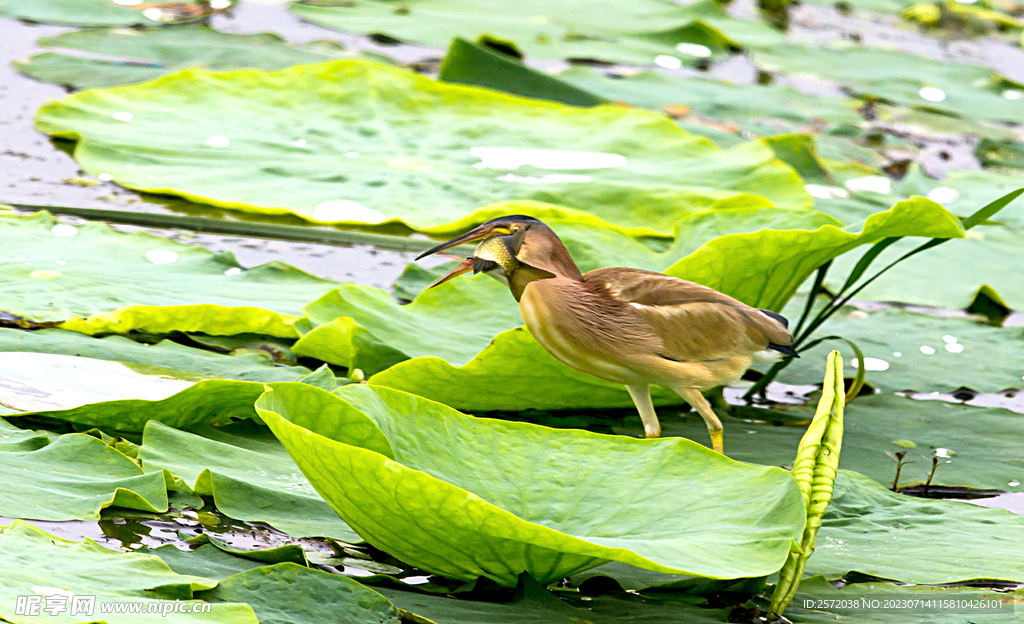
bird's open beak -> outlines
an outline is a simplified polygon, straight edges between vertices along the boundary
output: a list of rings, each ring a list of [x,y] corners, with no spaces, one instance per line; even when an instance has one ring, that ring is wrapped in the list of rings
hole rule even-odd
[[[433,288],[441,284],[473,270],[474,258],[468,258],[460,262],[462,263],[449,273],[430,284],[427,289]]]
[[[462,235],[440,244],[422,253],[414,259],[418,261],[423,258],[453,247],[466,243],[474,242],[489,237],[510,234],[507,229],[490,224],[484,224]]]

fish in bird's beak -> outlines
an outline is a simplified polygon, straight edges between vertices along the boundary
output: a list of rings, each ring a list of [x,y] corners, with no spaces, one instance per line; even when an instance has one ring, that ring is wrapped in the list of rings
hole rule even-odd
[[[429,289],[469,272],[478,273],[483,272],[508,286],[518,302],[528,282],[540,279],[547,279],[555,277],[553,273],[524,264],[516,257],[526,230],[515,224],[511,226],[492,223],[487,223],[463,235],[436,246],[417,257],[417,260],[464,243],[480,241],[473,255],[464,260],[450,272],[430,285]]]
[[[466,243],[473,242],[490,237],[507,235],[511,233],[506,227],[491,223],[486,223],[462,235],[440,244],[422,253],[415,258],[416,261],[450,248]]]
[[[494,236],[483,240],[478,246],[473,255],[465,259],[449,273],[432,283],[428,288],[432,288],[466,273],[471,271],[475,274],[483,272],[502,281],[521,266],[513,253],[508,236]],[[502,270],[500,276],[495,272],[500,268]]]
[[[471,271],[475,273],[492,271],[496,267],[493,253],[480,252],[490,246],[487,242],[498,237],[504,237],[510,234],[508,228],[492,223],[486,223],[462,235],[440,244],[428,250],[417,256],[416,261],[426,257],[462,244],[483,240],[472,256],[463,261],[453,270],[427,287],[432,288],[466,273]],[[508,244],[503,242],[500,246],[501,250],[506,250],[500,255],[504,261],[501,268],[511,268],[510,263],[515,261],[514,254]]]

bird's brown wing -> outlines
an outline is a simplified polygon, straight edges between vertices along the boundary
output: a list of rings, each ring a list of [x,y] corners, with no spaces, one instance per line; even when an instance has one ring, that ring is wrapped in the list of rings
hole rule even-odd
[[[663,357],[682,362],[709,361],[740,355],[748,355],[765,349],[771,344],[784,346],[790,344],[791,336],[783,324],[761,311],[713,289],[664,274],[636,269],[614,267],[591,271],[583,276],[585,282],[593,288],[603,289],[610,296],[631,305],[664,343]]]

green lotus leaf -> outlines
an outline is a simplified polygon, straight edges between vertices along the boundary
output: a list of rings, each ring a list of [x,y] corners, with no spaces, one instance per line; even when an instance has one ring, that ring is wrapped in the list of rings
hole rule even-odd
[[[164,560],[175,573],[191,576],[198,576],[219,581],[241,572],[266,565],[265,563],[259,562],[233,555],[212,544],[203,545],[193,551],[182,551],[175,545],[169,544],[154,549],[140,548],[134,552],[155,555]]]
[[[106,0],[34,0],[30,3],[19,0],[0,0],[0,14],[19,19],[43,23],[82,26],[158,26],[165,16],[170,17],[174,12],[163,12],[158,8],[158,14],[151,18],[139,7],[127,6]],[[182,5],[200,5],[192,0],[183,0]]]
[[[507,212],[502,205],[479,207],[509,199],[535,200],[561,206],[538,206],[540,218],[553,214],[615,225],[633,234],[668,235],[680,216],[722,207],[808,208],[810,199],[797,175],[763,143],[751,142],[726,150],[686,132],[661,115],[611,105],[585,109],[506,95],[485,89],[442,83],[396,68],[360,59],[294,67],[276,72],[250,70],[219,73],[187,70],[141,85],[82,92],[39,110],[37,128],[53,136],[76,140],[75,157],[87,172],[106,175],[129,188],[177,195],[226,208],[273,214],[290,213],[318,222],[382,225],[396,222],[424,231],[451,232]]]
[[[800,286],[819,266],[860,246],[877,242],[889,237],[963,238],[964,232],[957,218],[934,202],[920,196],[896,203],[891,209],[871,215],[861,224],[844,228],[826,225],[816,230],[762,231],[721,237],[711,241],[668,268],[665,273],[712,287],[756,307],[781,310]],[[749,268],[737,271],[736,266]]]
[[[44,431],[35,431],[23,429],[12,425],[0,417],[0,452],[7,451],[33,451],[43,447],[50,443],[50,434]]]
[[[594,106],[608,102],[608,100],[572,86],[561,80],[548,74],[528,67],[520,60],[493,50],[485,46],[456,37],[452,40],[438,75],[440,81],[485,87],[527,97],[552,101],[577,106]]]
[[[99,519],[101,510],[113,506],[152,512],[166,512],[168,505],[165,477],[162,471],[146,474],[129,458],[95,437],[82,434],[67,434],[56,438],[53,442],[35,450],[23,451],[8,450],[5,443],[0,454],[0,479],[6,484],[5,494],[0,501],[0,516],[50,521]]]
[[[220,334],[254,333],[287,338],[299,337],[293,326],[303,305],[331,289],[335,283],[316,278],[290,266],[273,262],[243,271],[230,253],[213,254],[198,246],[183,245],[144,232],[121,234],[100,223],[87,223],[77,226],[62,225],[46,212],[30,216],[0,215],[0,238],[6,242],[0,255],[0,276],[5,281],[4,296],[0,309],[29,323],[60,323],[61,327],[91,334],[142,332],[162,335],[174,331]]]
[[[313,624],[330,621],[340,624],[399,624],[402,620],[398,610],[381,594],[347,577],[300,566],[294,563],[282,563],[249,570],[224,579],[214,589],[202,592],[199,597],[215,604],[223,602],[250,604],[262,624]]]
[[[863,118],[857,110],[863,103],[843,97],[819,97],[807,95],[783,85],[738,84],[695,76],[680,77],[661,72],[647,71],[626,75],[609,73],[586,66],[576,66],[553,76],[481,45],[456,38],[449,48],[439,74],[441,80],[484,87],[525,96],[581,106],[593,106],[609,100],[669,112],[686,129],[728,147],[742,142],[740,136],[775,136],[783,133],[804,132],[809,125],[828,131],[817,135],[814,142],[824,156],[835,160],[860,162],[880,168],[886,163],[877,153],[843,137],[864,137]],[[873,115],[887,123],[914,128],[915,133],[939,138],[958,133],[978,134],[990,145],[1016,145],[1016,139],[1004,127],[978,120],[953,118],[945,114],[872,102]],[[819,182],[800,171],[806,182]],[[831,176],[821,183],[832,184]],[[795,166],[793,162],[780,155],[783,160]]]
[[[741,465],[684,440],[647,441],[467,417],[445,406],[412,395],[357,384],[340,389],[334,395],[300,384],[279,384],[259,399],[257,410],[314,485],[350,525],[371,544],[415,566],[447,577],[470,580],[482,575],[512,587],[524,571],[544,584],[611,559],[666,572],[684,572],[713,577],[759,576],[778,570],[805,521],[793,476],[778,469]],[[377,425],[390,446],[376,451],[349,437],[339,423],[361,418]]]
[[[90,54],[85,56],[56,52],[47,52],[14,63],[19,72],[35,79],[79,89],[114,86],[143,82],[189,67],[203,67],[214,70],[225,70],[251,68],[278,69],[294,65],[314,63],[350,56],[340,45],[325,41],[290,46],[278,36],[268,33],[249,35],[226,34],[204,26],[184,26],[139,31],[126,29],[93,29],[69,32],[53,37],[45,37],[36,42],[40,47]]]
[[[423,356],[398,363],[368,378],[369,384],[413,393],[464,411],[500,411],[625,408],[634,405],[624,385],[611,383],[577,371],[560,363],[538,344],[524,326],[499,333],[486,348],[467,364],[457,367],[438,356]],[[660,387],[652,387],[652,399],[656,405],[674,405],[682,402],[676,393]]]
[[[447,361],[462,364],[470,360],[499,332],[522,324],[518,309],[505,286],[492,279],[477,279],[451,283],[424,292],[410,305],[400,306],[384,290],[353,284],[343,285],[307,306],[305,312],[314,328],[296,343],[293,349],[296,354],[319,359],[371,374],[412,357],[442,354]]]
[[[104,623],[109,624],[195,624],[214,621],[225,624],[258,624],[252,608],[244,604],[215,604],[207,613],[175,613],[147,612],[149,604],[158,600],[191,599],[194,591],[214,588],[216,581],[199,577],[175,574],[159,557],[110,550],[89,539],[74,542],[57,537],[17,519],[9,526],[0,529],[0,617],[13,624],[36,624],[43,621],[64,624]],[[69,609],[52,616],[43,610],[37,616],[17,615],[17,596],[49,595],[95,596],[94,614],[70,615],[70,600],[65,603]],[[101,613],[101,603],[132,601],[143,603],[142,613]]]
[[[1024,492],[1024,463],[1015,445],[1006,442],[1024,434],[1024,420],[1021,415],[1003,408],[984,408],[881,394],[857,397],[848,407],[844,430],[842,468],[864,474],[880,483],[892,486],[897,465],[887,457],[886,452],[908,451],[907,443],[913,443],[901,473],[900,487],[924,484],[931,469],[931,459],[940,448],[940,462],[933,479],[933,485]],[[813,416],[810,406],[793,406],[771,410],[735,408],[732,414],[722,416],[729,456],[741,461],[773,465],[790,465],[804,426]],[[643,426],[635,413],[605,415],[568,412],[534,415],[529,421],[552,426],[596,427],[619,435],[643,436]],[[707,440],[706,427],[697,414],[689,413],[676,417],[664,409],[662,421],[663,437],[680,436],[703,442]]]
[[[996,290],[1011,308],[1024,309],[1024,291],[1014,269],[1024,258],[1024,202],[1016,201],[999,212],[994,219],[972,228],[965,240],[930,250],[900,264],[899,268],[875,281],[857,296],[863,299],[894,301],[949,308],[963,308],[970,305],[983,285]],[[965,217],[973,213],[977,208],[1024,186],[1024,180],[1019,176],[986,171],[952,171],[941,182],[930,178],[914,165],[901,181],[888,182],[876,172],[864,171],[856,173],[840,172],[840,185],[818,190],[849,193],[849,197],[818,199],[815,207],[845,222],[875,211],[896,199],[919,195],[934,199],[956,214]],[[837,259],[827,283],[830,288],[839,288],[858,257]],[[913,248],[917,243],[904,241],[887,249],[876,263],[881,266]],[[876,190],[854,190],[868,182]]]
[[[812,49],[797,45],[786,45],[760,50],[754,54],[754,62],[764,69],[792,74],[799,73],[816,75],[849,87],[856,93],[908,106],[931,109],[972,119],[980,118],[1005,121],[1018,120],[1024,116],[1024,100],[1012,100],[1003,96],[1005,90],[1021,86],[986,68],[937,60],[889,49],[875,49],[859,46]]]
[[[146,425],[139,457],[146,472],[164,469],[181,478],[198,494],[212,496],[218,510],[230,517],[245,521],[265,522],[284,532],[297,537],[318,536],[330,537],[348,542],[358,541],[359,537],[345,524],[302,475],[289,455],[266,429],[240,424],[242,428],[217,429],[207,428],[201,430],[202,435],[179,431],[154,420]]]
[[[727,122],[736,123],[746,136],[771,136],[786,132],[806,132],[807,124],[822,125],[840,133],[858,132],[864,120],[855,108],[862,105],[861,101],[840,97],[818,97],[805,94],[780,84],[760,85],[743,85],[696,76],[683,78],[652,71],[644,71],[630,76],[614,77],[590,67],[576,66],[554,76],[569,86],[606,99],[658,110],[681,106],[689,107],[682,120],[693,122],[685,127],[692,130],[705,118],[717,123]],[[970,132],[995,139],[1007,138],[1005,129],[973,118],[953,120],[947,115],[919,109],[899,107],[880,102],[874,104],[876,116],[889,123],[915,127],[915,131],[938,137],[953,132]],[[823,133],[816,138],[823,151],[832,151],[837,138]],[[860,158],[846,158],[842,160],[860,160]]]
[[[514,40],[528,57],[550,59],[597,59],[615,62],[649,64],[659,55],[671,55],[692,62],[705,55],[730,51],[741,46],[765,46],[784,42],[783,34],[764,23],[733,18],[718,3],[705,0],[684,6],[661,0],[640,0],[624,4],[608,0],[585,2],[578,0],[554,3],[531,0],[510,5],[493,0],[478,2],[463,0],[426,1],[414,0],[403,5],[403,12],[396,12],[394,5],[378,0],[295,2],[290,9],[305,20],[346,32],[365,34],[383,33],[410,42],[444,48],[454,36],[474,40],[481,35],[492,35]],[[706,49],[693,53],[679,52],[677,44],[695,44]]]
[[[895,269],[872,283],[857,296],[862,299],[880,301],[901,301],[914,304],[952,309],[963,309],[971,305],[982,290],[995,293],[1005,306],[1015,310],[1024,310],[1024,285],[1016,268],[1024,261],[1024,227],[1005,225],[980,225],[971,229],[966,238],[920,254],[902,263]],[[855,262],[855,258],[839,259],[829,273],[834,276],[825,283],[829,286],[837,286]],[[912,249],[912,242],[901,242],[887,249],[878,259],[878,265],[882,266]],[[1019,202],[1012,206],[1012,213],[1021,214],[1024,202]]]
[[[1020,386],[1022,371],[1017,371],[1024,340],[1024,329],[996,327],[966,319],[933,316],[892,308],[875,311],[863,311],[850,308],[833,315],[818,331],[822,335],[839,335],[857,344],[865,356],[867,382],[879,391],[953,392],[963,386],[984,394]],[[829,348],[837,348],[846,358],[848,375],[852,376],[856,369],[852,349],[843,342],[829,341],[802,353],[803,357],[792,362],[779,376],[778,381],[794,384],[816,384],[816,365]],[[795,304],[787,308],[797,314]]]
[[[816,549],[806,563],[807,576],[822,575],[831,580],[848,578],[846,589],[856,594],[853,571],[910,584],[943,584],[985,579],[978,585],[1000,587],[993,580],[1018,582],[1024,572],[1021,555],[1024,518],[1002,509],[992,509],[957,501],[920,498],[894,493],[863,475],[845,469],[839,471],[832,497],[818,533]],[[624,585],[635,585],[637,577],[642,578],[641,588],[671,582],[677,578],[664,574],[660,579],[653,574],[607,565],[599,570],[607,576],[625,579]],[[727,449],[742,445],[749,455],[766,454],[765,461],[779,453],[770,452],[778,441],[757,435],[758,443],[728,435],[729,427],[726,423]],[[847,406],[849,427],[858,418],[857,409],[858,400]],[[849,432],[844,433],[842,464],[847,464]],[[965,558],[963,551],[976,548],[984,556]],[[785,613],[795,621],[803,611]],[[891,586],[895,598],[901,587]],[[790,608],[800,606],[799,597]],[[792,446],[787,446],[790,456],[792,462]]]
[[[793,621],[820,624],[848,619],[875,624],[903,624],[909,617],[922,624],[961,624],[966,620],[979,624],[1008,624],[1014,621],[1014,608],[1024,597],[1024,593],[1019,590],[1008,592],[985,588],[902,585],[877,581],[852,583],[838,589],[820,575],[804,579],[795,599],[787,611],[787,617]],[[941,608],[955,604],[967,605],[998,604],[996,609],[980,609],[967,613],[957,609]],[[884,600],[893,605],[909,606],[909,609],[889,609],[873,608],[874,604],[881,605]]]
[[[234,420],[254,417],[253,404],[263,390],[263,384],[258,382],[212,379],[171,369],[81,357],[25,352],[8,352],[0,360],[0,404],[19,411],[6,417],[36,415],[99,428],[112,432],[141,432],[147,420],[156,420],[175,427],[192,428],[208,424],[226,424]]]
[[[224,541],[212,536],[208,533],[201,533],[186,540],[191,545],[211,545],[229,554],[263,564],[292,563],[304,565],[308,563],[302,545],[295,543],[290,543],[275,547],[254,549],[250,549],[233,546]]]
[[[850,471],[840,471],[830,505],[817,536],[817,548],[805,567],[807,575],[821,574],[830,579],[837,579],[852,570],[882,578],[917,584],[955,583],[975,579],[999,579],[1020,582],[1024,577],[1024,518],[1001,509],[990,509],[962,502],[922,499],[895,493],[864,476]],[[978,557],[963,557],[968,550],[985,554]],[[850,421],[856,419],[851,410]]]
[[[862,219],[890,205],[895,201],[917,196],[928,197],[960,216],[967,217],[977,209],[1020,188],[1024,183],[1019,175],[1010,175],[988,171],[961,171],[950,169],[942,180],[933,179],[916,163],[910,165],[905,176],[899,180],[891,180],[879,169],[857,165],[820,161],[832,178],[832,182],[820,186],[816,191],[815,207],[846,223]],[[999,211],[997,219],[985,224],[1002,224],[1024,227],[1024,211],[1014,205]]]
[[[641,622],[664,624],[683,622],[690,624],[720,624],[727,621],[732,605],[724,608],[712,608],[709,604],[696,605],[704,600],[688,596],[672,595],[665,600],[647,594],[642,597],[610,592],[597,595],[587,595],[585,601],[559,599],[559,594],[571,594],[575,592],[557,592],[548,590],[528,577],[523,577],[511,600],[504,602],[491,602],[409,591],[390,586],[378,587],[379,591],[397,607],[440,624],[493,624],[497,622],[514,622],[518,624],[575,624],[584,622],[598,624],[635,624]]]
[[[137,371],[146,371],[148,367],[163,369],[161,373],[185,379],[209,377],[261,382],[296,381],[312,372],[308,369],[300,366],[277,366],[267,358],[253,353],[229,355],[188,347],[165,339],[154,344],[145,344],[120,336],[111,336],[100,339],[75,332],[53,329],[30,331],[0,328],[0,352],[29,352],[84,357],[121,363]]]

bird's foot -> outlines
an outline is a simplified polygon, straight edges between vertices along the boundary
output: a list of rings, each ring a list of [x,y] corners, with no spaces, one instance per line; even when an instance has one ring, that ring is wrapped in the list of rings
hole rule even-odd
[[[712,443],[713,450],[719,453],[724,455],[723,432],[720,428],[717,430],[709,430],[710,435]]]
[[[660,434],[661,432],[660,428],[654,429],[645,429],[645,439],[653,439],[660,438]]]

